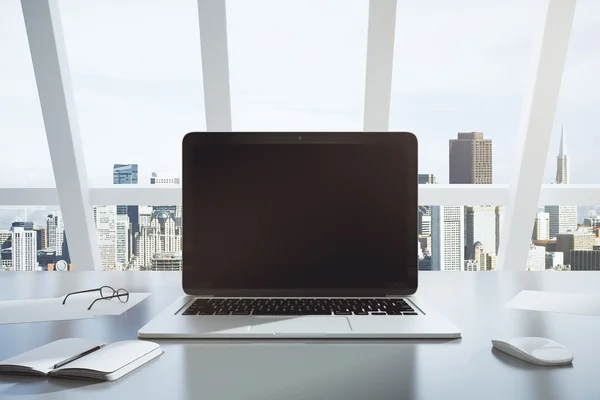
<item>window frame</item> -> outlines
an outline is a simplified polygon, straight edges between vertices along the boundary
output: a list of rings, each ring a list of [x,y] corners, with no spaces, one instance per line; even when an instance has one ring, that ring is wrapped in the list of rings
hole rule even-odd
[[[181,204],[181,186],[153,187],[120,185],[116,187],[89,187],[75,110],[57,0],[21,1],[56,183],[56,188],[0,188],[0,205],[22,206],[27,205],[61,205],[71,247],[74,270],[102,270],[99,246],[93,220],[92,206],[98,204]],[[493,204],[506,206],[504,225],[501,231],[498,270],[524,270],[537,207],[541,204],[572,205],[600,204],[600,185],[543,185],[542,180],[575,10],[576,0],[549,0],[543,31],[539,36],[539,47],[534,51],[529,92],[524,100],[519,136],[515,144],[519,152],[510,184],[474,185],[419,185],[419,204],[436,205]],[[389,131],[389,125],[397,0],[369,0],[369,8],[363,127],[364,131]],[[206,124],[208,131],[227,132],[232,130],[227,33],[226,0],[198,0],[198,21],[200,29]]]

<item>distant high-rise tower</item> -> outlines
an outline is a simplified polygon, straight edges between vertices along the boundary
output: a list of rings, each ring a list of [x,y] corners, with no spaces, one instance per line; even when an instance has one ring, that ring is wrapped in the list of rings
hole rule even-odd
[[[565,132],[564,125],[561,130],[561,139],[559,151],[557,159],[556,184],[570,184],[571,180],[569,164],[567,153]]]
[[[549,214],[550,238],[554,238],[559,234],[577,230],[577,206],[550,205],[546,205],[544,211]],[[561,132],[561,140],[557,159],[556,184],[570,184],[571,180],[569,166],[566,144],[566,132],[563,125]]]
[[[56,256],[61,256],[63,251],[64,233],[64,226],[62,216],[60,212],[56,212],[47,216],[47,227],[46,231],[47,239],[47,246],[56,249]]]
[[[113,171],[113,184],[138,184],[138,164],[114,164]],[[136,232],[139,232],[139,205],[117,205],[117,215],[124,215],[128,216],[129,223],[131,226],[131,233],[128,227],[127,237],[132,238]],[[136,249],[134,240],[129,239],[127,245],[128,248],[131,253],[135,254],[137,249]]]
[[[94,206],[93,209],[94,219],[98,235],[101,260],[104,270],[113,269],[117,267],[117,219],[116,206],[112,205],[106,206]]]
[[[418,174],[418,184],[436,184],[435,176],[432,174]]]
[[[536,218],[534,224],[534,228],[532,236],[532,240],[550,240],[550,217],[549,213],[545,212],[537,213]]]
[[[477,260],[474,253],[474,249],[476,242],[485,252],[496,254],[496,222],[497,206],[465,206],[465,258],[469,260]]]
[[[449,142],[449,180],[450,184],[492,184],[492,139],[484,139],[482,132],[468,132],[466,133],[458,133],[457,139],[451,139]]]
[[[113,184],[138,184],[138,164],[114,164],[113,171]]]
[[[444,271],[462,271],[464,263],[464,206],[433,206],[431,211],[432,213],[432,269]]]
[[[12,231],[12,266],[14,271],[33,271],[37,270],[37,233],[28,226],[19,226],[13,224]]]

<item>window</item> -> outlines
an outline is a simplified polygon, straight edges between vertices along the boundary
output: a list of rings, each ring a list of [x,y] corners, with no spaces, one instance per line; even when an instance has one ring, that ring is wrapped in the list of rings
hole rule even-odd
[[[0,187],[54,187],[54,176],[52,172],[51,163],[33,69],[21,7],[19,0],[0,1],[0,47],[2,51],[2,60],[0,64],[0,135],[1,139],[0,152]]]
[[[142,269],[172,270],[178,268],[178,241],[182,234],[180,201],[180,142],[185,132],[206,130],[204,96],[218,100],[219,90],[204,92],[202,64],[215,66],[224,60],[214,48],[227,43],[233,130],[362,130],[367,56],[371,66],[386,61],[376,52],[367,52],[367,46],[387,43],[367,40],[369,10],[376,3],[365,0],[259,0],[255,1],[231,0],[206,9],[208,18],[199,18],[196,0],[107,1],[82,4],[76,0],[58,0],[82,146],[62,146],[67,155],[73,150],[84,163],[90,190],[87,205],[76,195],[64,210],[74,224],[72,242],[87,240],[88,228],[95,228],[98,244],[81,265],[123,270]],[[413,131],[420,138],[420,199],[421,225],[418,237],[422,269],[459,270],[493,270],[503,218],[509,218],[513,245],[521,250],[499,255],[511,258],[510,265],[533,270],[579,265],[595,269],[595,254],[552,250],[550,241],[570,241],[569,232],[580,232],[586,248],[572,251],[597,251],[593,227],[584,221],[588,211],[576,208],[584,197],[589,204],[600,204],[599,189],[547,184],[541,188],[540,207],[529,238],[529,222],[517,222],[503,211],[514,193],[507,184],[516,152],[518,124],[530,115],[521,115],[523,97],[530,74],[530,61],[538,48],[533,43],[567,33],[554,28],[568,25],[570,2],[527,1],[509,0],[495,3],[475,1],[405,0],[396,5],[389,130]],[[25,8],[25,16],[17,0],[0,2],[0,40],[8,61],[0,65],[0,102],[0,130],[7,132],[0,147],[0,165],[6,173],[0,177],[0,204],[10,206],[13,214],[0,221],[0,230],[17,229],[14,239],[21,250],[32,246],[33,232],[26,226],[12,226],[15,221],[47,227],[55,209],[44,209],[45,217],[38,221],[18,216],[25,204],[53,204],[73,187],[45,188],[54,182],[23,18],[44,17],[43,11]],[[579,0],[554,126],[551,144],[544,183],[595,183],[590,128],[596,126],[597,84],[597,43],[600,7],[592,0]],[[74,157],[54,158],[57,174],[83,173]],[[518,185],[519,205],[534,212],[533,197]],[[33,252],[15,253],[19,268],[30,268]],[[229,123],[227,110],[209,109],[210,119]],[[50,33],[40,29],[34,39],[48,48]],[[373,104],[386,104],[384,86],[375,92]],[[547,8],[561,22],[544,27]],[[561,79],[546,68],[546,81]],[[540,128],[533,136],[532,144],[544,138]],[[50,234],[57,252],[60,234]],[[383,32],[393,32],[382,18]],[[534,172],[525,174],[538,186]],[[561,53],[548,58],[560,63]],[[562,126],[566,133],[560,152]],[[93,214],[95,227],[86,226]],[[527,164],[521,171],[536,171]],[[527,147],[529,157],[537,150]],[[562,49],[559,39],[553,49]]]
[[[248,130],[362,130],[368,11],[368,0],[261,0],[257,1],[227,0],[227,19],[233,130],[241,131]]]
[[[487,2],[472,0],[453,1],[437,0],[410,0],[398,2],[397,10],[390,120],[390,130],[411,131],[420,138],[420,173],[435,174],[438,183],[508,183],[510,170],[512,150],[517,137],[522,98],[525,92],[534,40],[542,34],[544,15],[548,0]],[[471,146],[478,142],[486,147],[473,151]]]
[[[193,0],[170,1],[166,0],[134,1],[105,1],[89,4],[74,0],[59,0],[65,39],[90,186],[105,186],[112,183],[113,164],[139,164],[139,182],[149,184],[152,171],[180,175],[181,151],[181,139],[187,132],[206,130],[205,122],[197,2]]]

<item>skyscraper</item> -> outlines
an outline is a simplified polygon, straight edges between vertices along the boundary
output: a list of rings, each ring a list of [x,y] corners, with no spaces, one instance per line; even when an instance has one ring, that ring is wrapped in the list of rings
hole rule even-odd
[[[526,269],[530,271],[541,271],[545,270],[546,260],[546,254],[545,247],[541,246],[538,246],[531,244],[529,249],[528,256],[526,264]]]
[[[559,234],[577,230],[577,206],[549,205],[545,205],[545,212],[549,213],[550,238],[555,238]],[[562,126],[561,139],[557,160],[556,184],[570,184],[571,182],[569,163],[566,144],[566,131]]]
[[[138,164],[114,164],[113,171],[113,184],[138,184]]]
[[[37,249],[40,250],[45,249],[47,246],[47,229],[43,227],[39,227],[35,229],[37,237]]]
[[[145,224],[146,220],[146,216],[144,214],[144,225],[141,226],[140,232],[136,237],[138,252],[134,262],[137,269],[144,269],[152,265],[152,259],[155,254],[160,253],[176,253],[181,251],[181,228],[177,226],[175,215],[164,208],[162,209],[154,210],[152,214],[148,225]]]
[[[132,239],[137,232],[139,232],[139,209],[138,205],[117,205],[117,215],[126,215],[131,225],[127,232],[127,237],[129,237],[127,245],[129,253],[136,254],[135,242]],[[114,164],[113,171],[113,184],[138,184],[138,164]]]
[[[557,157],[557,165],[556,180],[556,184],[571,184],[570,167],[569,162],[567,154],[566,141],[566,134],[564,125],[561,130],[561,140],[559,150]]]
[[[541,212],[536,215],[536,218],[534,224],[534,228],[532,236],[532,240],[550,240],[550,218],[549,213],[545,212]]]
[[[94,219],[98,233],[101,261],[104,269],[114,269],[117,265],[117,219],[116,206],[112,205],[106,206],[93,206]]]
[[[484,139],[482,132],[468,132],[466,133],[458,133],[457,139],[451,139],[449,142],[449,180],[450,184],[492,184],[492,139]]]
[[[496,254],[496,206],[465,206],[465,258],[471,260],[475,260],[474,247],[477,241],[485,253],[492,253]]]
[[[129,247],[130,240],[129,233],[129,217],[126,215],[117,215],[116,218],[117,227],[116,228],[116,262],[118,270],[123,270],[127,268],[129,261],[130,252]]]
[[[431,206],[418,206],[418,235],[425,236],[431,236],[432,225]]]
[[[432,269],[444,271],[462,271],[464,264],[464,206],[432,206]]]
[[[60,212],[55,212],[47,216],[47,246],[56,249],[56,256],[61,256],[63,251],[64,233],[64,225],[61,214]]]
[[[14,271],[33,271],[37,270],[37,235],[35,231],[22,226],[12,226],[12,266]]]

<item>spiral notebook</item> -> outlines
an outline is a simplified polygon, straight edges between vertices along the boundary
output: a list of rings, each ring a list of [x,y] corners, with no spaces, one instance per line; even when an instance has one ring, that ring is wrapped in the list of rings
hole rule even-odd
[[[115,380],[145,364],[163,353],[159,345],[153,342],[137,340],[123,341],[108,344],[98,341],[81,338],[67,338],[55,341],[0,362],[0,374],[5,375],[10,374],[27,375],[108,381]]]

